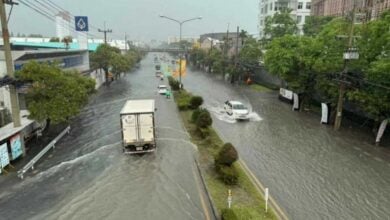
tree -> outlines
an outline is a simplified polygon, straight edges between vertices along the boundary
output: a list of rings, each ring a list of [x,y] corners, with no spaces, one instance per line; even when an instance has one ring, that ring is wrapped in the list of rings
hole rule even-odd
[[[222,69],[223,60],[223,56],[221,51],[217,49],[212,49],[214,50],[210,50],[209,54],[207,54],[206,59],[205,58],[206,63],[209,68],[209,72],[210,71],[212,67],[213,71],[213,72],[220,73],[221,73]]]
[[[57,37],[54,37],[50,38],[49,42],[60,42],[60,39]]]
[[[129,71],[131,67],[131,61],[127,60],[125,56],[122,55],[117,53],[113,53],[111,58],[111,69],[112,73],[116,76],[114,77],[117,78],[121,75],[119,74]]]
[[[261,47],[260,43],[255,40],[257,39],[252,38],[248,38],[246,42],[243,46],[239,54],[239,60],[241,64],[253,66],[258,64],[262,55]]]
[[[365,76],[359,88],[349,93],[349,98],[354,101],[356,101],[363,110],[373,119],[378,122],[390,118],[390,57],[379,59],[379,60],[371,63],[369,69],[365,74]]]
[[[241,30],[241,33],[240,31],[239,36],[241,40],[241,45],[244,45],[245,41],[249,36],[247,31],[243,30]]]
[[[73,41],[73,37],[71,36],[65,36],[61,41],[61,42],[68,43],[72,43]]]
[[[54,123],[59,123],[68,121],[73,116],[77,115],[82,107],[86,104],[90,94],[94,92],[95,83],[92,79],[81,76],[77,71],[64,71],[54,64],[40,63],[32,61],[23,66],[22,70],[16,72],[17,79],[26,82],[30,82],[33,84],[29,89],[26,97],[27,107],[30,113],[30,118],[39,121],[48,120]]]
[[[303,95],[302,104],[303,105],[307,99],[310,99],[315,90],[317,79],[317,74],[314,68],[318,61],[321,55],[322,47],[315,39],[308,37],[303,37],[287,35],[286,36],[275,39],[271,42],[265,57],[265,65],[269,72],[280,77],[288,83],[288,88],[292,89],[295,92]]]
[[[103,44],[99,45],[95,52],[91,54],[91,58],[90,59],[92,68],[97,69],[103,69],[105,73],[106,77],[106,81],[108,81],[108,77],[109,69],[112,65],[113,57],[115,57],[114,53],[119,54],[120,54],[120,50],[118,48],[112,47],[106,44]]]
[[[334,17],[330,16],[310,16],[306,17],[305,23],[303,27],[304,35],[307,36],[315,36],[321,32],[325,25],[331,21]]]
[[[348,30],[350,30],[350,23],[346,19],[342,18],[335,18],[325,25],[321,31],[315,39],[321,46],[321,53],[316,63],[313,68],[317,73],[317,77],[316,92],[319,94],[323,101],[331,103],[332,109],[336,106],[339,92],[337,83],[333,80],[343,71],[344,60],[343,59],[343,53],[347,46],[348,42],[347,38],[341,36],[348,36]],[[352,72],[353,66],[353,62],[350,62],[350,69]]]
[[[266,18],[265,21],[265,26],[264,30],[265,38],[267,38],[271,39],[281,37],[285,35],[291,35],[296,34],[297,30],[298,30],[296,21],[293,19],[290,13],[292,9],[284,9],[279,12],[275,13],[271,18],[271,16]]]
[[[348,96],[351,100],[357,102],[360,108],[364,110],[368,115],[371,118],[377,122],[390,118],[390,46],[390,32],[387,30],[390,25],[390,9],[381,15],[379,19],[370,22],[362,28],[362,36],[357,43],[359,50],[359,65],[356,65],[361,68],[361,74],[350,79],[357,88],[350,92]]]

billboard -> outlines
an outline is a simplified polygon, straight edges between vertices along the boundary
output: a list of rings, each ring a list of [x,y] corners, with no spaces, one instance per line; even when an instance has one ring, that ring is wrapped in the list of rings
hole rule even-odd
[[[9,157],[7,146],[7,143],[5,143],[0,146],[0,174],[2,169],[2,168],[6,167],[10,162]]]
[[[14,160],[16,159],[23,154],[21,139],[20,135],[18,134],[14,136],[10,139],[11,152],[12,160]]]

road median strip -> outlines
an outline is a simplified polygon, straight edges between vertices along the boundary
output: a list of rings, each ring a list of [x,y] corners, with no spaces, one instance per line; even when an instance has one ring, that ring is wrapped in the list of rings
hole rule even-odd
[[[265,203],[261,186],[257,185],[253,178],[247,170],[247,167],[239,161],[233,164],[239,175],[237,185],[226,185],[215,170],[214,161],[214,157],[222,147],[223,142],[213,128],[209,127],[208,130],[208,138],[201,137],[196,129],[196,127],[191,121],[193,110],[185,109],[187,110],[181,109],[180,114],[182,120],[185,128],[191,136],[191,141],[198,146],[199,153],[197,162],[201,175],[210,198],[211,206],[217,208],[216,213],[221,215],[221,217],[228,207],[228,190],[231,190],[232,194],[232,204],[231,209],[235,209],[236,215],[240,215],[240,219],[286,219],[279,214],[278,206],[272,206],[266,213],[265,208]],[[174,98],[177,103],[183,93],[188,93],[182,90],[181,92],[174,92]],[[274,212],[273,207],[277,207]],[[231,218],[224,218],[227,220]]]

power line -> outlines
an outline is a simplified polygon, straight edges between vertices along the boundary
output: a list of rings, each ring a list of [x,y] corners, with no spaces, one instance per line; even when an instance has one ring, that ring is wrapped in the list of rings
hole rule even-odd
[[[19,0],[21,4],[22,4],[38,13],[48,19],[56,23],[55,19],[55,15],[50,14],[47,10],[48,10],[51,12],[52,12],[50,8],[44,7],[46,8],[45,10],[41,7],[33,3],[26,0]],[[63,26],[62,27],[68,28],[74,33],[72,34],[76,34],[77,32],[73,26],[69,25],[69,27],[65,27],[63,24],[59,24]],[[90,34],[89,35],[96,37],[98,36],[91,34]],[[42,5],[42,4],[38,2],[38,3]]]

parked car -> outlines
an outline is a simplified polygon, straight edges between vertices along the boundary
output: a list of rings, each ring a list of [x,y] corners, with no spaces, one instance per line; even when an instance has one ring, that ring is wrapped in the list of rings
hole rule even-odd
[[[155,77],[156,76],[157,77],[161,77],[162,73],[161,71],[156,71]]]
[[[249,111],[247,107],[245,105],[238,101],[234,101],[230,100],[228,101],[226,101],[224,105],[224,109],[228,115],[233,116],[234,119],[239,120],[248,120],[249,118]]]
[[[167,91],[167,86],[165,85],[159,85],[158,88],[158,93],[162,95],[165,95]]]

